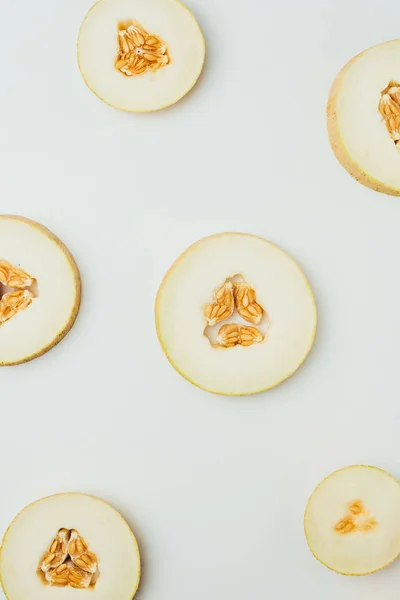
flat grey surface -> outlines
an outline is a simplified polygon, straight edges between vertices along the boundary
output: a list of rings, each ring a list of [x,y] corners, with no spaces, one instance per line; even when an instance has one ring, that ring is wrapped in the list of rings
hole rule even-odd
[[[75,45],[79,25],[92,1],[21,0],[0,5],[0,174],[1,212],[22,214],[40,221],[58,234],[74,253],[83,275],[84,295],[80,318],[64,342],[44,357],[22,367],[1,369],[1,465],[0,534],[23,505],[54,492],[76,490],[98,495],[114,504],[131,523],[140,543],[144,565],[139,600],[303,599],[312,600],[398,600],[400,563],[368,578],[341,578],[319,565],[308,552],[303,533],[303,510],[315,485],[334,469],[357,462],[375,464],[400,477],[399,341],[400,337],[400,201],[361,187],[338,165],[331,152],[325,128],[325,105],[330,83],[343,64],[362,49],[399,35],[400,6],[393,0],[383,3],[360,0],[312,0],[276,2],[225,0],[189,0],[206,35],[208,54],[203,76],[192,92],[173,108],[150,115],[128,115],[109,108],[87,90],[76,66]],[[154,330],[153,303],[160,280],[173,260],[191,243],[204,235],[225,230],[241,230],[264,236],[290,252],[303,268],[315,292],[319,314],[319,327],[315,347],[301,371],[279,388],[256,397],[231,399],[213,396],[196,389],[174,372],[161,352]]]

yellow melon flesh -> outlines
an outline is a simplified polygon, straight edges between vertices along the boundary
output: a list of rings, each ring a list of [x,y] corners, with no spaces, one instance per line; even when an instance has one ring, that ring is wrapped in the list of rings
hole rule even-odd
[[[364,466],[352,466],[337,471],[324,480],[316,489],[309,500],[305,514],[305,533],[310,550],[319,561],[332,570],[345,575],[366,575],[385,567],[396,559],[400,553],[400,485],[393,477],[376,467]]]

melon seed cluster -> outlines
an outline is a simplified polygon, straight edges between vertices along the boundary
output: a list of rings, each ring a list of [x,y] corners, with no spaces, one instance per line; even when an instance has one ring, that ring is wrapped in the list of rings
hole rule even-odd
[[[93,552],[89,551],[88,546],[77,530],[61,528],[57,533],[48,550],[42,558],[39,564],[38,571],[46,583],[55,586],[64,587],[68,586],[79,589],[87,588],[95,585],[99,575],[97,558]]]
[[[33,293],[28,288],[35,284],[35,279],[24,271],[1,259],[0,264],[0,283],[12,289],[0,297],[0,326],[13,317],[16,313],[25,309],[30,305],[34,297]]]
[[[240,326],[234,323],[224,325],[218,330],[217,341],[218,345],[227,348],[237,346],[235,345],[248,346],[263,341],[264,337],[254,325],[259,325],[264,313],[263,308],[257,303],[255,290],[249,284],[244,281],[232,281],[227,279],[217,291],[215,295],[215,302],[205,306],[204,315],[209,326],[214,326],[222,321],[231,317],[236,309],[239,315],[245,320],[253,324],[253,326]]]
[[[148,71],[155,71],[169,63],[169,58],[166,45],[156,36],[147,33],[137,22],[133,21],[130,23],[121,23],[118,35],[119,50],[115,64],[116,69],[126,76],[129,77],[140,75]]]
[[[394,81],[390,81],[388,85],[381,93],[381,98],[378,107],[380,113],[385,121],[388,132],[398,149],[400,149],[400,84]]]
[[[376,520],[365,507],[361,500],[357,500],[349,504],[349,511],[347,515],[335,524],[334,530],[341,535],[345,535],[354,532],[359,531],[366,532],[371,530],[377,526],[377,522]]]

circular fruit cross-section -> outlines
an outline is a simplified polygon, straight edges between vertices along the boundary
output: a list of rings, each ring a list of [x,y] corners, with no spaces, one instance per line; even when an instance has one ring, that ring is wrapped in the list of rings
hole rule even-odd
[[[351,466],[334,472],[318,486],[310,498],[305,513],[305,533],[309,547],[316,559],[332,570],[344,575],[366,575],[381,569],[395,560],[400,555],[400,485],[391,475],[375,467],[365,466]]]
[[[0,214],[0,366],[19,364],[36,358],[49,350],[63,338],[73,325],[79,310],[81,293],[81,286],[79,272],[73,257],[61,241],[45,227],[26,218]]]
[[[177,0],[100,0],[88,13],[81,27],[78,40],[78,61],[83,78],[90,89],[105,102],[116,108],[131,112],[147,112],[164,108],[176,102],[189,92],[196,82],[202,70],[205,54],[205,45],[202,33],[194,17],[186,7]]]
[[[166,275],[159,289],[155,306],[157,332],[165,354],[177,371],[192,383],[210,392],[227,395],[248,395],[272,388],[290,376],[304,361],[312,346],[316,327],[316,310],[313,295],[307,280],[293,259],[273,244],[256,236],[239,233],[224,233],[205,238],[194,244],[175,262]]]
[[[377,191],[394,195],[400,195],[400,40],[395,40],[369,48],[354,58],[344,67],[335,80],[331,89],[327,107],[328,119],[328,131],[332,147],[337,158],[353,177],[363,184]]]
[[[14,520],[4,536],[0,557],[0,576],[3,589],[8,600],[27,600],[43,598],[55,600],[60,597],[71,600],[77,597],[77,589],[90,590],[96,600],[109,600],[114,597],[120,600],[131,600],[137,591],[140,577],[140,559],[138,545],[130,527],[117,511],[108,504],[97,498],[77,493],[64,493],[42,499],[26,507]]]

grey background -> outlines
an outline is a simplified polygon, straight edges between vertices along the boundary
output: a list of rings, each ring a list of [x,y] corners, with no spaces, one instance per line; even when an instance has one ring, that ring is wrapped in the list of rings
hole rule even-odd
[[[338,165],[331,152],[325,128],[325,103],[332,78],[348,59],[368,46],[399,36],[399,3],[359,0],[312,0],[276,2],[225,0],[188,1],[205,33],[208,52],[204,72],[196,88],[172,109],[138,117],[117,112],[100,102],[84,85],[76,66],[75,45],[79,25],[92,0],[22,1],[0,4],[0,176],[1,212],[22,214],[47,224],[71,248],[81,269],[85,289],[81,314],[71,334],[48,355],[25,366],[1,369],[1,465],[0,534],[23,505],[54,492],[76,490],[98,495],[118,507],[137,533],[143,556],[143,582],[138,594],[140,600],[303,598],[310,600],[397,600],[400,563],[368,578],[345,579],[320,566],[308,552],[301,523],[306,500],[318,482],[336,468],[358,462],[375,464],[400,477],[399,339],[400,335],[399,233],[400,201],[362,188]],[[320,322],[314,349],[302,369],[281,387],[257,397],[230,399],[207,394],[191,386],[171,369],[158,344],[154,329],[153,302],[161,278],[174,259],[191,243],[204,235],[225,230],[242,230],[264,236],[291,253],[303,268],[315,292]]]

